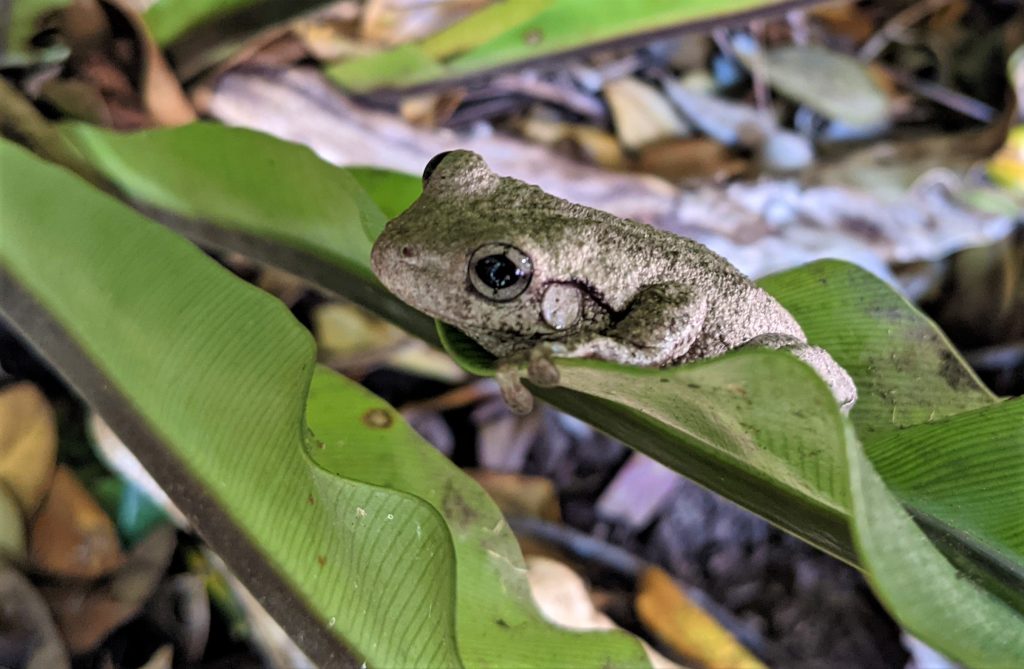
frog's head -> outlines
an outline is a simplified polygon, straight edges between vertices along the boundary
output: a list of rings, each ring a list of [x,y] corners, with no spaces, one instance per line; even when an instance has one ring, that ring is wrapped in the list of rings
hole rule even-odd
[[[388,223],[372,249],[372,270],[391,292],[413,307],[472,334],[486,332],[492,342],[507,339],[510,345],[532,336],[547,335],[571,328],[581,311],[579,290],[568,285],[574,260],[573,224],[579,226],[578,211],[582,209],[518,180],[494,174],[477,154],[459,149],[437,155],[424,169],[424,193],[406,211]]]

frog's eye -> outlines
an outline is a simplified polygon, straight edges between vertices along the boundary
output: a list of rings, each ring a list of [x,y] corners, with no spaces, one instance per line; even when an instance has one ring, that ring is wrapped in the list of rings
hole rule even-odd
[[[428,162],[423,171],[422,180],[425,185],[430,177],[446,156],[452,152],[450,151],[446,151],[436,155]]]
[[[485,297],[495,301],[502,302],[512,300],[524,292],[530,283],[533,272],[532,261],[523,251],[511,245],[503,243],[488,243],[478,248],[471,256],[468,269],[469,283],[478,292]]]

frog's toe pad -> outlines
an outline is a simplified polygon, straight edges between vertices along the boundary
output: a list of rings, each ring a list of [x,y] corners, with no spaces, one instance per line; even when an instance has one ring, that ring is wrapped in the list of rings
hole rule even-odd
[[[551,351],[545,348],[539,347],[532,352],[528,366],[528,378],[539,386],[544,387],[550,387],[558,385],[560,381],[560,373],[551,356]]]
[[[505,367],[499,369],[495,377],[498,384],[502,397],[514,414],[523,415],[530,413],[534,405],[534,397],[519,379],[519,370],[515,367]]]

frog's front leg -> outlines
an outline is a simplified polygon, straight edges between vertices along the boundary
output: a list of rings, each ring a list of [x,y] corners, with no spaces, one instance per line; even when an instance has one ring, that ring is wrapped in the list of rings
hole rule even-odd
[[[506,402],[517,412],[528,412],[532,406],[532,395],[521,385],[519,368],[526,362],[530,380],[540,386],[555,386],[561,378],[553,358],[592,358],[639,366],[662,366],[681,358],[700,334],[707,311],[707,302],[684,285],[668,283],[650,286],[640,291],[618,323],[602,333],[582,332],[563,340],[543,343],[522,354],[505,359],[499,365],[497,378]]]

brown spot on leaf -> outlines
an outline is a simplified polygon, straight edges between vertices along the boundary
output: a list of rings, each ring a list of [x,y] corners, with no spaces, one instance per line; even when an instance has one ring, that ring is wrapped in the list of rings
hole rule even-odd
[[[324,567],[326,564],[327,559],[325,555],[318,555],[316,559],[320,567]]]
[[[367,411],[362,417],[363,423],[369,427],[376,428],[386,428],[391,426],[393,421],[391,415],[384,409],[377,408]]]
[[[311,505],[311,506],[315,504],[315,499],[313,495],[309,494],[307,498],[307,504]]]
[[[540,44],[543,40],[544,36],[542,30],[536,28],[526,31],[523,35],[523,40],[525,44],[532,46]]]

